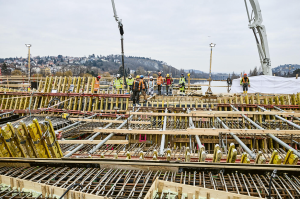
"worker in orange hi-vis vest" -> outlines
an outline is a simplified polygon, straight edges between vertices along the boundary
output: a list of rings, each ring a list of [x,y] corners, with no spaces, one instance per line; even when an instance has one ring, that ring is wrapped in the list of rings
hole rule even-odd
[[[142,75],[140,75],[140,84],[141,94],[144,98],[144,103],[148,102],[147,101],[147,91],[148,87],[146,81],[144,80],[144,76]]]
[[[164,82],[162,75],[161,77],[161,72],[158,72],[157,82],[158,90],[158,95],[161,95],[161,88],[163,84],[163,80]]]
[[[241,78],[240,85],[244,86],[243,87],[243,93],[246,94],[247,94],[248,88],[249,86],[250,88],[250,79],[248,78],[246,73],[245,72],[244,77]]]
[[[94,93],[97,93],[98,89],[99,91],[100,86],[100,82],[101,76],[97,76],[94,84]]]

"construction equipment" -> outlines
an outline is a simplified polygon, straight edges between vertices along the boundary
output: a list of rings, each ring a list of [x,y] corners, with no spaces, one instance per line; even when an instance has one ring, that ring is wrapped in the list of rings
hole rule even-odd
[[[299,157],[294,154],[293,155],[293,150],[289,149],[285,157],[283,164],[285,164],[296,165],[298,161]]]
[[[235,163],[236,158],[237,154],[237,150],[235,149],[235,145],[232,143],[231,143],[229,148],[227,158],[226,163]]]
[[[205,162],[206,157],[207,153],[206,151],[205,153],[205,148],[202,144],[199,148],[198,153],[198,158],[199,156],[198,161],[201,162]]]
[[[213,157],[213,161],[214,163],[218,163],[221,161],[222,155],[222,151],[221,153],[220,148],[218,144],[216,144],[215,147]]]
[[[244,164],[250,164],[250,159],[249,161],[248,155],[245,151],[242,155],[241,160],[240,162]]]
[[[166,159],[167,161],[171,161],[171,153],[172,153],[170,148],[169,147],[166,151]]]
[[[270,159],[269,164],[281,164],[282,163],[282,159],[279,155],[277,150],[274,150],[272,154]]]
[[[70,114],[68,113],[63,113],[62,116],[63,119],[68,119],[70,116]]]
[[[140,151],[139,155],[139,159],[142,160],[144,160],[144,152],[142,151]]]
[[[259,56],[264,75],[272,75],[271,63],[267,38],[266,29],[264,25],[262,25],[263,20],[260,7],[258,0],[249,0],[250,3],[252,7],[252,11],[254,14],[254,16],[251,15],[252,18],[250,18],[249,12],[246,0],[244,0],[245,2],[246,9],[249,22],[249,28],[253,31],[255,38],[259,54]],[[260,42],[258,38],[258,36],[260,38]]]
[[[119,19],[118,15],[117,17],[117,12],[115,6],[114,0],[111,0],[114,14],[114,17],[116,21],[118,24],[118,26],[121,38],[121,49],[122,59],[122,63],[123,75],[124,73],[123,77],[124,79],[123,81],[125,86],[127,86],[125,74],[127,73],[125,73],[124,60],[124,50],[123,43],[124,39],[123,37],[124,33],[123,22],[122,24],[122,19]]]

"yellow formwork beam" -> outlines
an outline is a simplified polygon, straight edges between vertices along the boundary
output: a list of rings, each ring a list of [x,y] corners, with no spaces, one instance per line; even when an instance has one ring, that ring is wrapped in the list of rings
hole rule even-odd
[[[11,124],[12,123],[7,123],[6,126],[2,127],[1,129],[2,141],[5,146],[10,153],[11,157],[26,157],[26,156],[23,149],[20,145],[20,141],[18,136],[16,135],[15,130]]]
[[[279,155],[277,150],[274,150],[269,161],[269,164],[281,164],[282,163],[282,159]]]
[[[43,133],[44,135],[45,133],[45,137],[47,144],[47,146],[51,153],[53,158],[59,158],[63,157],[63,153],[62,152],[59,144],[56,138],[55,132],[53,127],[52,124],[51,120],[48,118],[45,119],[46,122],[43,124],[41,124],[41,129]]]
[[[20,138],[21,146],[22,144],[24,149],[25,148],[27,156],[31,158],[39,158],[39,156],[35,148],[35,146],[31,138],[30,139],[30,134],[27,132],[29,132],[24,122],[20,122],[20,123],[17,127],[16,125],[16,130]]]
[[[237,149],[236,151],[234,143],[231,143],[229,148],[227,158],[226,163],[235,163],[235,162],[237,155]]]
[[[297,165],[298,160],[298,156],[294,154],[293,155],[293,151],[292,149],[288,149],[290,150],[288,151],[284,160],[283,164],[296,165]]]
[[[42,158],[51,158],[51,155],[47,146],[46,140],[45,140],[43,135],[42,132],[41,128],[37,120],[38,119],[33,119],[33,123],[29,124],[28,127],[29,132],[34,144],[35,144],[35,147],[41,159]]]

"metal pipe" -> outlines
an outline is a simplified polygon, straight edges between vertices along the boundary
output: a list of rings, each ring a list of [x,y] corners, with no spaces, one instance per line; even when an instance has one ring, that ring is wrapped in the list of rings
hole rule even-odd
[[[267,133],[269,134],[265,134],[270,137],[277,142],[282,146],[288,149],[292,149],[294,153],[295,154],[299,157],[300,157],[300,153],[296,152],[298,151],[296,150],[285,143],[275,136],[271,134]],[[242,114],[241,114],[242,116],[254,125],[254,124],[256,124],[255,126],[261,127],[258,129],[264,130],[264,128],[263,128],[258,125],[249,118],[246,116]],[[257,107],[264,111],[268,111],[262,107],[258,106]],[[278,116],[278,117],[283,119],[283,121],[288,121],[283,118],[277,115],[275,115],[275,117]],[[238,111],[232,104],[231,106],[232,108]],[[294,124],[293,126],[295,125],[299,127],[300,130],[300,126],[297,125],[291,122],[292,124],[290,125]]]
[[[65,157],[69,157],[79,150],[84,146],[84,144],[80,144],[80,145],[76,147],[76,148],[64,156]],[[89,140],[93,140],[102,132],[99,132],[93,135],[93,136],[88,139]],[[110,123],[108,124],[103,128],[105,129],[110,127],[113,123]],[[114,120],[117,120],[121,118],[121,116],[119,116]]]
[[[244,119],[245,119],[252,124],[257,128],[261,130],[264,130],[264,128],[263,128],[257,124],[252,120],[243,114],[241,114]],[[238,111],[240,110],[236,109],[233,105],[230,106],[234,109],[232,110]]]
[[[294,140],[291,140],[298,145],[299,147],[300,145],[300,143]]]
[[[298,151],[291,147],[289,145],[282,141],[280,139],[273,135],[268,133],[269,134],[265,134],[270,137],[277,142],[282,146],[286,148],[286,149],[290,149],[294,151],[292,152],[299,157],[300,157],[300,153]]]
[[[244,141],[242,141],[234,134],[230,132],[229,133],[241,146],[253,159],[256,159],[256,155],[242,142]],[[215,118],[222,124],[222,125],[225,129],[229,129],[223,121],[218,117]]]
[[[80,121],[76,122],[72,124],[57,130],[54,132],[56,133],[60,132],[71,127],[76,126],[76,125],[81,123],[83,121]],[[98,114],[95,114],[86,118],[82,118],[85,119],[89,119],[97,115]]]
[[[285,119],[280,116],[276,115],[274,115],[276,118],[288,123],[289,124],[298,129],[300,129],[300,126],[290,121]],[[264,111],[269,111],[264,108],[260,106],[256,106],[259,108]]]
[[[254,160],[256,159],[256,155],[241,141],[236,135],[230,132],[229,133],[241,146]]]
[[[14,110],[10,112],[7,112],[0,114],[0,116],[8,114],[10,114],[14,113]]]
[[[165,137],[165,134],[162,134],[161,140],[160,155],[162,156],[164,153]],[[165,116],[164,119],[163,127],[162,131],[165,131],[166,129],[167,116]],[[165,113],[169,112],[167,111],[169,110],[165,109]]]
[[[278,107],[274,106],[273,107],[277,110],[278,110],[282,112],[287,112],[283,110]],[[289,116],[292,117],[295,119],[300,121],[300,118],[298,117],[296,117],[292,115]]]
[[[93,153],[98,149],[104,144],[105,144],[105,142],[109,140],[114,134],[115,133],[110,133],[107,137],[94,147],[87,153],[91,154]],[[131,115],[128,119],[123,122],[117,129],[121,129],[124,125],[126,125],[128,121],[132,119],[133,115]],[[139,111],[139,107],[138,109],[134,112],[138,112]]]

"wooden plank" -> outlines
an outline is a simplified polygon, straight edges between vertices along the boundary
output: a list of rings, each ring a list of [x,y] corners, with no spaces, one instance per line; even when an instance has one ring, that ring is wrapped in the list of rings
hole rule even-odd
[[[2,175],[0,175],[0,182],[6,185],[10,185],[11,187],[15,187],[20,190],[25,189],[43,194],[49,194],[53,195],[62,196],[65,192],[67,190],[66,188],[62,188],[50,185],[46,185],[44,184],[31,181],[27,180],[20,179]],[[78,194],[82,197],[80,198],[99,199],[104,199],[104,197],[103,196],[99,196],[92,194],[83,193],[78,191],[73,191],[73,194],[74,192],[77,196]],[[70,198],[72,197],[67,197],[68,193],[65,197],[66,198]]]
[[[0,87],[27,87],[30,85],[28,84],[0,84]]]
[[[246,170],[261,171],[261,170],[268,171],[273,171],[275,168],[279,171],[285,171],[300,172],[300,166],[288,165],[279,165],[257,164],[251,164],[251,166],[248,164],[240,164],[236,163],[232,164],[219,163],[203,162],[171,162],[149,161],[146,162],[132,159],[124,161],[124,159],[109,160],[103,159],[95,159],[91,160],[90,158],[82,158],[78,159],[70,158],[61,158],[63,159],[55,158],[47,159],[41,158],[37,159],[31,158],[14,158],[0,157],[0,163],[17,163],[21,162],[28,163],[47,163],[48,165],[55,164],[79,164],[83,163],[88,164],[100,164],[100,168],[107,168],[110,166],[118,166],[118,168],[127,167],[132,167],[131,169],[142,167],[147,170],[152,170],[157,168],[157,170],[170,171],[168,170],[175,171],[181,167],[190,168],[188,167],[199,168],[208,168],[217,169],[217,168]]]
[[[79,121],[92,122],[96,122],[111,123],[120,123],[120,124],[124,122],[124,120],[112,120],[96,119],[90,119],[74,118],[69,118],[69,120],[74,121]],[[151,124],[151,122],[149,121],[129,121],[129,123],[134,124]]]
[[[223,191],[219,190],[216,190],[205,188],[194,186],[177,183],[166,181],[158,180],[158,184],[163,186],[162,190],[168,190],[174,192],[178,192],[179,188],[182,188],[182,193],[186,193],[188,196],[188,198],[192,198],[193,193],[197,192],[197,195],[201,196],[199,197],[212,198],[234,198],[236,197],[240,199],[258,199],[258,197],[249,196],[245,195],[228,192]]]
[[[103,140],[58,140],[58,143],[61,144],[98,144]],[[128,140],[109,140],[104,143],[106,144],[128,144]]]
[[[300,113],[288,112],[268,111],[264,112],[244,111],[238,111],[240,112],[234,111],[195,111],[193,112],[188,114],[182,113],[176,113],[176,116],[187,117],[233,117],[241,117],[241,113],[250,117],[254,115],[281,115],[285,117],[289,117],[291,115],[298,117],[300,117]],[[141,112],[132,112],[129,114],[134,115],[139,115],[158,116],[174,116],[174,113],[159,113]]]
[[[175,116],[175,114],[173,113],[161,113],[155,112],[157,113],[143,112],[131,112],[130,115],[140,115],[155,116]],[[177,118],[178,117],[181,116],[186,117],[193,116],[190,112],[190,114],[179,113],[176,113]]]
[[[175,130],[168,130],[164,131],[158,130],[138,130],[118,129],[96,129],[98,128],[94,129],[94,132],[113,133],[135,134],[156,134],[183,135],[207,135],[218,136],[220,132],[227,133],[231,132],[233,133],[254,134],[252,133],[261,134],[268,134],[266,133],[275,134],[280,134],[289,135],[293,134],[296,135],[300,135],[300,131],[298,130],[269,130],[249,129],[219,129],[199,128],[192,129],[188,128],[188,129],[183,131]]]
[[[192,116],[197,117],[231,117],[235,115],[240,115],[242,114],[250,116],[248,115],[280,115],[290,117],[288,116],[293,115],[297,117],[300,116],[300,113],[290,112],[269,111],[262,112],[248,111],[247,111],[193,111]]]

